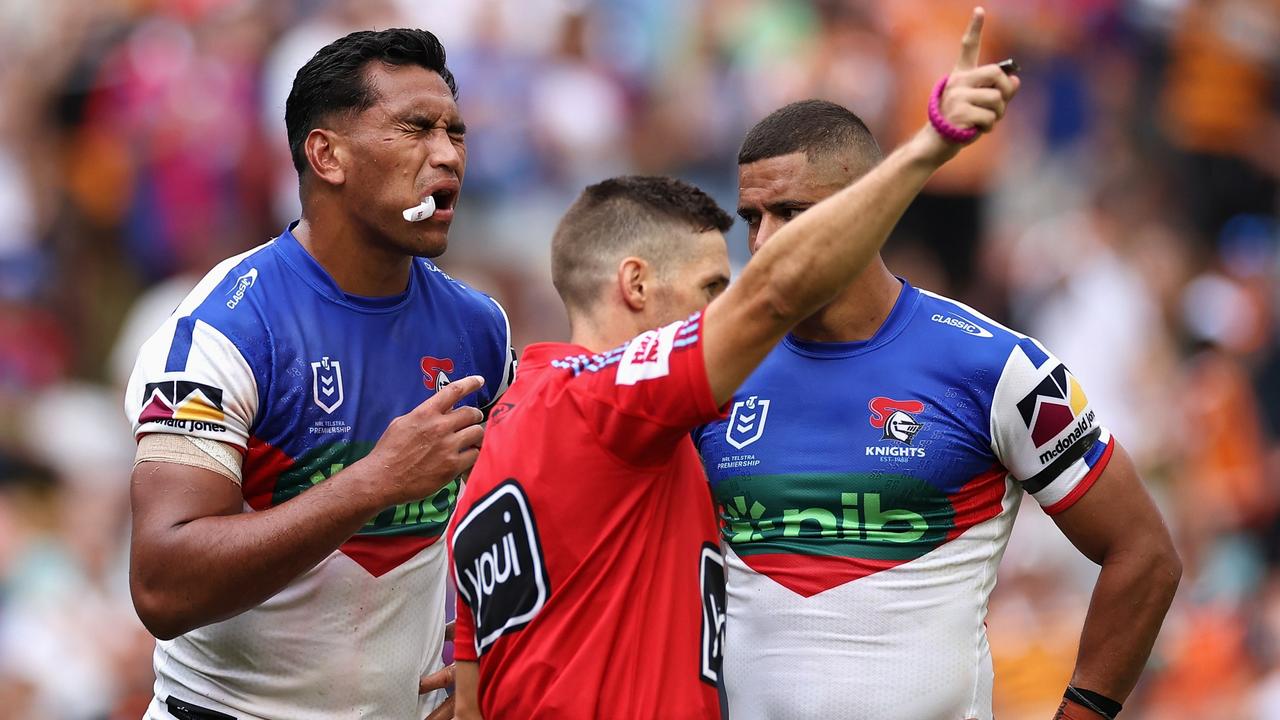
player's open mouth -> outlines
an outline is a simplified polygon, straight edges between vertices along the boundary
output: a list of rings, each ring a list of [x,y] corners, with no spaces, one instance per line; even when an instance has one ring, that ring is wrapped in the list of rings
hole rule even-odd
[[[432,217],[433,220],[437,220],[448,221],[452,219],[454,208],[458,195],[458,191],[456,187],[449,187],[447,186],[438,188],[429,193],[430,197],[435,201],[436,210]]]

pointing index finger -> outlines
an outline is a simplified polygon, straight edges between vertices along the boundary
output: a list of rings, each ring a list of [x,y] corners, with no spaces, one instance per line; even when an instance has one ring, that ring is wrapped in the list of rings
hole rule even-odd
[[[459,401],[464,397],[479,390],[484,385],[484,377],[476,375],[472,375],[450,383],[436,392],[434,396],[427,400],[424,405],[430,404],[436,412],[446,413]]]
[[[962,39],[961,50],[956,69],[961,70],[967,70],[976,67],[978,63],[981,40],[981,36],[985,18],[985,10],[981,7],[975,7],[969,24]]]

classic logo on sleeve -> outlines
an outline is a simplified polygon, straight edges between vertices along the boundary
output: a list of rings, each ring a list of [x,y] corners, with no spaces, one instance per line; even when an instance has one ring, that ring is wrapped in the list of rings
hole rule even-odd
[[[252,268],[246,273],[238,278],[236,284],[226,294],[230,296],[225,304],[228,309],[234,310],[243,299],[248,290],[256,283],[258,276],[258,272],[256,268]]]
[[[516,480],[510,478],[492,490],[470,509],[457,527],[453,540],[453,559],[459,590],[475,618],[476,651],[481,654],[501,636],[524,627],[540,612],[551,591],[536,526],[526,496]]]
[[[1081,386],[1062,364],[1058,364],[1035,388],[1018,402],[1017,406],[1024,423],[1031,433],[1031,439],[1036,448],[1043,448],[1070,428],[1069,433],[1040,456],[1041,462],[1045,464],[1064,451],[1085,435],[1094,424],[1095,412],[1091,409],[1086,413],[1088,400]]]
[[[223,390],[214,386],[190,381],[171,380],[146,384],[143,396],[143,409],[138,419],[139,424],[158,423],[187,430],[224,432]]]

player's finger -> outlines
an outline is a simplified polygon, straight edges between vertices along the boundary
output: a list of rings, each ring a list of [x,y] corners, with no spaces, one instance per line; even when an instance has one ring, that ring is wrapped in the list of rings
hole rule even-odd
[[[437,393],[427,400],[420,406],[435,412],[443,413],[454,407],[462,398],[480,389],[484,383],[484,377],[476,375],[466,377],[450,383],[436,392]]]
[[[453,641],[455,634],[455,621],[451,621],[445,624],[444,631],[444,636],[446,641]]]
[[[453,684],[454,680],[455,666],[451,664],[433,673],[421,677],[419,685],[419,694],[425,694],[437,690],[444,689]]]
[[[457,457],[457,461],[464,472],[469,470],[475,464],[478,459],[480,450],[475,447],[461,451]]]
[[[455,439],[461,451],[471,448],[478,448],[482,446],[484,434],[484,428],[478,425],[473,425],[460,429],[455,434]]]
[[[484,413],[477,408],[465,405],[456,408],[446,413],[444,417],[446,421],[445,427],[447,432],[454,432],[470,426],[476,426],[483,422],[484,418]]]
[[[987,64],[966,70],[953,73],[948,82],[948,89],[963,87],[993,87],[999,89],[1003,93],[1012,93],[1015,86],[1012,77],[1007,75],[995,64]]]
[[[968,106],[961,109],[956,115],[954,122],[961,127],[975,127],[984,133],[989,132],[993,129],[998,119],[994,111],[974,106]]]
[[[453,696],[449,696],[446,700],[428,715],[424,720],[452,720],[455,716],[454,710],[455,701]]]
[[[981,41],[981,35],[985,17],[985,10],[981,7],[975,7],[968,26],[962,38],[960,55],[956,65],[956,69],[965,70],[977,67]]]
[[[1002,118],[1007,104],[1001,92],[994,88],[964,88],[956,90],[955,99],[974,106],[988,109],[996,113],[997,118]]]

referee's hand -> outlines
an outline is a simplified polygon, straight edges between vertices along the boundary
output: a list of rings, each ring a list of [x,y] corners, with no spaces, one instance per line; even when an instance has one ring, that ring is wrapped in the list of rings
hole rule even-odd
[[[483,412],[472,406],[454,407],[464,398],[480,389],[485,381],[481,376],[470,376],[448,384],[408,413],[393,420],[368,456],[361,461],[376,469],[377,491],[385,507],[429,497],[466,471],[476,462],[483,437]]]
[[[947,123],[961,130],[975,129],[982,134],[992,131],[1004,116],[1007,106],[1020,87],[1020,78],[1008,74],[997,64],[979,65],[982,33],[986,12],[980,7],[974,9],[970,22],[962,38],[958,59],[947,77],[946,86],[939,101],[939,111]],[[925,154],[931,161],[940,165],[956,155],[964,146],[946,139],[929,123],[916,136],[925,146]]]

